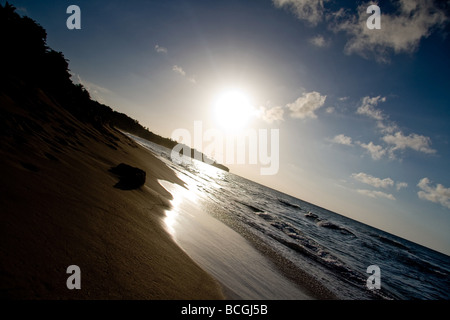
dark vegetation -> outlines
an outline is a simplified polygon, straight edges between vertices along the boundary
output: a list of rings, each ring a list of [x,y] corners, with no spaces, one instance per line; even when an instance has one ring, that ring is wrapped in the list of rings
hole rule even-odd
[[[71,79],[68,61],[64,56],[62,52],[58,52],[48,47],[46,43],[47,34],[44,28],[28,17],[17,14],[13,6],[7,2],[3,7],[0,3],[0,92],[5,94],[15,101],[32,100],[40,89],[57,104],[68,111],[80,121],[91,124],[100,132],[106,132],[105,126],[113,127],[140,137],[170,149],[177,145],[176,141],[157,135],[141,125],[137,120],[131,118],[125,114],[115,111],[110,107],[93,100],[87,90],[80,84],[74,84]],[[226,167],[215,162],[212,165],[226,171],[230,170]],[[192,149],[189,156],[194,157],[199,151]],[[207,160],[206,155],[202,155],[202,159]]]

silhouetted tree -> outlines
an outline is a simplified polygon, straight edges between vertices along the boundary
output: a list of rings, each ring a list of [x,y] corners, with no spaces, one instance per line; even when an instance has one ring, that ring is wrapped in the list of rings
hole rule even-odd
[[[122,113],[116,112],[111,108],[91,99],[87,90],[80,84],[74,84],[71,79],[68,61],[61,52],[54,51],[47,46],[47,34],[44,28],[26,16],[22,17],[15,12],[16,8],[7,2],[4,6],[0,5],[0,42],[1,46],[0,53],[0,90],[18,99],[23,96],[26,91],[31,92],[34,87],[45,91],[49,95],[57,100],[59,104],[81,121],[92,124],[98,130],[105,133],[105,126],[115,127],[169,148],[173,148],[178,142],[157,135],[145,128],[136,120]],[[226,167],[216,164],[216,166],[228,171]],[[195,155],[199,151],[193,150],[191,156]]]

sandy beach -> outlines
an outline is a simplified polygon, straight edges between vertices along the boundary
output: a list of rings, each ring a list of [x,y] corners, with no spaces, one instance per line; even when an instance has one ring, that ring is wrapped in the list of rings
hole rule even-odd
[[[43,93],[38,91],[36,100],[17,103],[5,95],[0,95],[0,108],[2,119],[0,154],[0,173],[2,177],[0,204],[1,210],[0,272],[1,298],[25,299],[224,299],[220,285],[185,254],[177,245],[163,227],[164,210],[170,206],[171,195],[158,183],[158,179],[183,184],[172,171],[148,151],[133,142],[118,131],[108,127],[97,128],[79,121]],[[146,171],[146,184],[137,190],[124,190],[114,187],[119,178],[107,170],[123,162]],[[65,283],[70,275],[65,272],[69,265],[78,265],[81,270],[81,290],[69,290]]]

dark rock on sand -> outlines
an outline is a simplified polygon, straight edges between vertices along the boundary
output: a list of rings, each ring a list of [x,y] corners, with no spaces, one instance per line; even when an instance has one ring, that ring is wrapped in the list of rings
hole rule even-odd
[[[144,184],[146,177],[146,173],[144,170],[137,168],[131,166],[123,163],[122,163],[117,166],[110,169],[109,171],[117,175],[120,179],[118,183],[114,187],[125,190],[130,190],[138,188]]]

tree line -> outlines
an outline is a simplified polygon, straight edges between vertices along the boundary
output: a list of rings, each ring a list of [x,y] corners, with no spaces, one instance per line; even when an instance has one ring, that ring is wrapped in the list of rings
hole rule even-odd
[[[0,90],[9,95],[18,96],[34,88],[39,88],[54,99],[80,121],[91,124],[101,132],[104,126],[110,126],[130,133],[170,149],[174,148],[178,143],[173,140],[154,133],[143,126],[136,120],[123,113],[118,112],[107,106],[92,99],[89,93],[83,85],[73,83],[69,67],[69,62],[62,53],[51,49],[47,44],[47,31],[30,17],[18,15],[14,6],[7,2],[3,7],[0,3],[0,41],[1,45],[0,56],[1,71],[0,78]],[[230,170],[226,167],[214,161],[213,165],[226,171]],[[194,157],[199,151],[191,148],[191,154],[186,156]],[[206,155],[202,155],[205,160]]]

